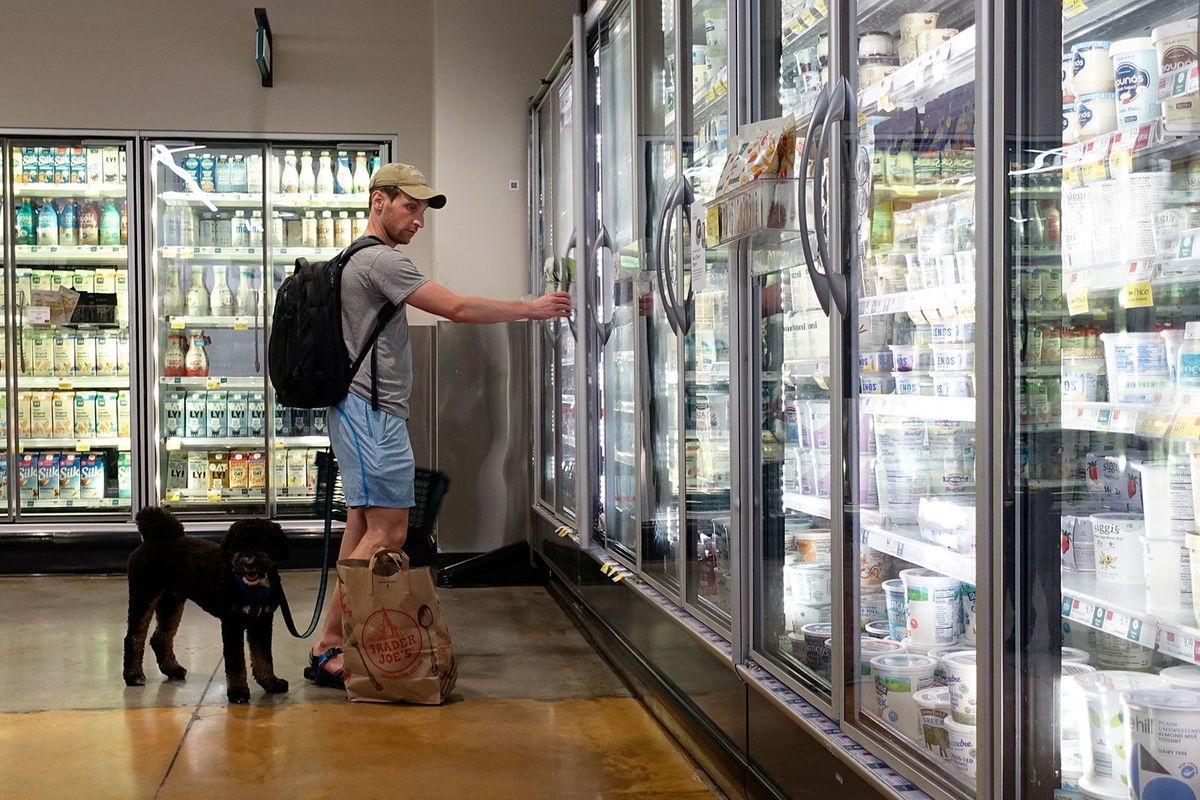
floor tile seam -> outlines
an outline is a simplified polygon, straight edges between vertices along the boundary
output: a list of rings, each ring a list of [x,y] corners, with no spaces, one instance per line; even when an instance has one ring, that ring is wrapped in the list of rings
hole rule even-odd
[[[196,704],[193,708],[191,716],[182,734],[176,749],[155,793],[155,800],[159,798],[172,772],[188,736],[192,728],[199,719],[204,700],[210,690],[223,663],[223,659],[220,659],[214,668]]]

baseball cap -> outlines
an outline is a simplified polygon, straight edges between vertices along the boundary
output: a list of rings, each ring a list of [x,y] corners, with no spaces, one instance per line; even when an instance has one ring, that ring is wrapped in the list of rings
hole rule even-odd
[[[446,204],[446,196],[435,191],[427,184],[425,176],[414,166],[407,164],[394,162],[381,165],[373,174],[370,181],[370,190],[382,187],[396,187],[415,199],[427,200],[431,208],[440,209]]]

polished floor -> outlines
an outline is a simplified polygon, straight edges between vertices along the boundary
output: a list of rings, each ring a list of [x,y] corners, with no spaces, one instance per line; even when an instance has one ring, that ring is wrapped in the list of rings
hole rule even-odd
[[[277,619],[274,651],[277,673],[291,682],[289,694],[266,696],[253,682],[250,706],[226,705],[218,622],[193,605],[187,606],[176,643],[176,655],[189,672],[186,682],[166,682],[146,653],[147,686],[127,689],[120,678],[126,595],[124,578],[0,578],[0,635],[6,645],[0,675],[0,784],[12,798],[100,798],[389,798],[624,798],[706,798],[716,794],[702,773],[595,653],[545,591],[535,587],[443,590],[440,595],[459,661],[460,678],[453,699],[441,708],[347,703],[343,693],[308,685],[300,676],[308,642],[291,639]],[[299,572],[284,577],[298,626],[307,623],[319,573]]]

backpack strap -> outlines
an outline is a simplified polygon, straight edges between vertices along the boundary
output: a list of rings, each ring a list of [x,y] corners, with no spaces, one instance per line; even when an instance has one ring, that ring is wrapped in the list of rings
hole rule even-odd
[[[369,351],[372,357],[372,379],[371,396],[372,410],[379,410],[377,359],[377,353],[374,346],[383,329],[398,310],[398,306],[387,300],[376,316],[376,321],[360,352],[352,364],[350,374],[351,378],[356,375]],[[375,235],[367,234],[347,247],[339,257],[338,277],[340,282],[341,272],[354,254],[366,248],[378,245],[387,246]]]

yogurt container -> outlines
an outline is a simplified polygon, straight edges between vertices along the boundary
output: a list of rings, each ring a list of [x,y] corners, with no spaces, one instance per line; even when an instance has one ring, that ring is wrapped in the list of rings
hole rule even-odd
[[[929,369],[930,361],[930,351],[916,344],[908,344],[904,345],[889,345],[893,359],[894,371],[899,372],[921,371]]]
[[[933,345],[932,350],[933,357],[932,366],[934,372],[953,371],[972,371],[974,366],[975,349],[973,345]]]
[[[1075,102],[1073,101],[1062,106],[1062,130],[1063,134],[1062,139],[1064,145],[1074,144],[1079,141],[1079,129],[1077,108]]]
[[[1080,726],[1081,715],[1078,711],[1086,707],[1086,697],[1077,682],[1069,679],[1074,676],[1095,672],[1095,668],[1089,665],[1078,663],[1063,663],[1061,672],[1062,678],[1059,685],[1060,763],[1064,772],[1070,772],[1078,780],[1084,772],[1082,744],[1082,730]]]
[[[1129,640],[1089,628],[1085,628],[1085,644],[1095,666],[1102,670],[1119,670],[1137,672],[1149,672],[1153,669],[1155,661],[1155,652],[1152,648],[1143,646]]]
[[[962,641],[966,644],[974,645],[976,641],[977,599],[977,587],[971,584],[963,583],[962,588],[963,626]]]
[[[881,350],[879,351],[863,351],[859,353],[858,358],[859,369],[861,373],[878,373],[891,372],[893,367],[893,353],[888,350]]]
[[[940,397],[953,397],[968,398],[974,396],[974,376],[972,372],[937,372],[932,375],[934,395]]]
[[[828,563],[801,563],[785,567],[785,580],[790,588],[793,601],[802,605],[824,605],[831,602],[830,582],[831,578],[831,569]]]
[[[787,605],[785,611],[792,632],[800,633],[804,625],[831,621],[831,604],[813,604],[801,603],[794,600]]]
[[[1192,584],[1194,588],[1192,595],[1193,599],[1193,625],[1200,628],[1200,534],[1190,533],[1185,536],[1185,544],[1189,552],[1190,571]]]
[[[951,28],[934,28],[921,31],[916,36],[918,55],[922,55],[936,49],[959,33],[958,30]]]
[[[927,656],[898,653],[877,656],[871,659],[871,669],[875,683],[878,712],[885,722],[915,741],[921,741],[920,711],[913,696],[921,690],[933,686],[935,661]]]
[[[1131,781],[1125,738],[1125,719],[1120,699],[1122,692],[1168,688],[1167,682],[1158,676],[1126,671],[1100,671],[1072,677],[1084,694],[1086,701],[1079,724],[1083,737],[1082,747],[1085,770],[1080,784],[1087,793],[1107,796],[1116,792],[1125,792],[1127,797]]]
[[[1082,94],[1077,98],[1076,105],[1078,120],[1078,141],[1084,141],[1113,132],[1117,129],[1116,95],[1112,91],[1095,93]]]
[[[860,549],[859,555],[860,575],[860,586],[865,588],[876,589],[887,579],[888,575],[892,574],[893,564],[892,557],[885,552],[864,545]]]
[[[857,73],[859,89],[865,88],[881,81],[896,71],[899,67],[893,63],[891,58],[879,58],[875,59],[865,59],[866,63],[860,63]]]
[[[949,691],[944,685],[921,690],[914,695],[920,717],[922,735],[920,740],[931,753],[946,761],[950,760],[949,735],[944,723],[951,712]]]
[[[927,569],[914,568],[901,571],[900,576],[904,584],[907,607],[907,625],[909,636],[915,644],[933,646],[957,643],[962,611],[961,596],[962,581]]]
[[[871,31],[859,35],[858,44],[858,58],[890,57],[896,55],[896,48],[895,41],[890,33],[883,31]]]
[[[1185,541],[1176,538],[1141,536],[1145,574],[1146,609],[1150,613],[1177,623],[1190,624],[1193,620],[1193,592],[1190,559]]]
[[[1155,333],[1120,332],[1100,334],[1104,347],[1110,401],[1120,403],[1147,404],[1156,402],[1162,394],[1170,389],[1170,382],[1165,343],[1162,337]]]
[[[896,380],[889,375],[863,374],[859,378],[860,388],[860,393],[873,395],[886,394],[894,394],[896,387]]]
[[[1171,688],[1195,691],[1200,691],[1200,666],[1192,665],[1180,665],[1162,669],[1159,675],[1168,682]]]
[[[971,646],[955,645],[950,645],[931,648],[922,654],[935,658],[938,663],[935,669],[935,682],[939,685],[947,685],[948,672],[942,658],[953,653],[968,651],[974,651],[975,648]]]
[[[1109,50],[1113,64],[1117,114],[1117,124],[1119,128],[1145,123],[1161,115],[1161,108],[1157,100],[1157,86],[1159,74],[1158,57],[1152,37],[1135,37],[1114,42]]]
[[[1198,51],[1197,32],[1197,16],[1189,19],[1164,25],[1153,29],[1151,35],[1158,57],[1159,74],[1164,75],[1197,60]],[[1174,126],[1192,126],[1200,124],[1200,91],[1171,98],[1163,102],[1163,112],[1168,129]]]
[[[907,600],[903,581],[899,579],[891,579],[883,582],[882,586],[884,593],[887,610],[888,638],[898,641],[904,638],[907,628]]]
[[[916,38],[904,38],[902,37],[897,44],[896,48],[900,65],[903,66],[913,61],[918,56],[918,48]]]
[[[1167,689],[1130,691],[1122,695],[1121,702],[1125,716],[1125,746],[1133,796],[1147,800],[1154,798],[1194,798],[1200,795],[1200,693],[1186,690]]]
[[[948,734],[951,763],[957,771],[973,783],[976,779],[977,751],[976,726],[958,723],[952,717],[944,719],[944,724]]]
[[[805,563],[829,564],[831,556],[831,534],[829,529],[808,528],[789,531],[795,552],[800,554],[800,560]]]
[[[829,660],[828,651],[825,644],[832,634],[832,625],[826,622],[805,625],[801,627],[800,633],[803,637],[805,645],[805,663],[811,668],[819,673],[826,673],[829,668]]]
[[[1061,360],[1061,398],[1065,401],[1101,401],[1099,389],[1101,376],[1105,371],[1105,359],[1098,357],[1063,356]]]
[[[898,642],[863,635],[860,640],[860,676],[865,679],[872,679],[872,673],[871,660],[877,656],[898,654],[904,652],[904,646]]]
[[[1071,80],[1073,69],[1073,55],[1069,52],[1062,55],[1061,81],[1062,93],[1062,99],[1064,106],[1074,101],[1076,96],[1071,84]]]
[[[893,376],[896,386],[896,394],[910,396],[932,396],[934,392],[934,379],[924,372],[917,372],[894,372]]]
[[[859,596],[859,613],[860,625],[864,626],[868,623],[882,618],[886,618],[887,614],[886,605],[886,597],[884,591],[868,591],[864,589]]]
[[[1111,43],[1107,41],[1091,41],[1076,44],[1071,49],[1072,58],[1071,79],[1072,89],[1077,97],[1097,93],[1114,92],[1114,79],[1113,60],[1110,54]]]
[[[888,620],[876,620],[869,622],[863,626],[864,633],[871,638],[880,639],[890,639],[890,624]]]
[[[1095,552],[1097,578],[1103,582],[1125,584],[1144,584],[1146,576],[1139,538],[1144,531],[1144,520],[1141,515],[1124,513],[1103,513],[1090,515]]]
[[[1090,659],[1090,654],[1082,649],[1065,646],[1061,648],[1061,660],[1063,664],[1074,663],[1086,664]]]
[[[978,688],[976,674],[977,653],[973,649],[948,653],[942,659],[947,678],[946,684],[950,691],[952,714],[954,720],[965,725],[976,725],[977,716]]]
[[[931,30],[937,27],[939,15],[933,12],[916,12],[902,15],[899,21],[899,28],[902,39],[916,39],[919,33],[926,30]]]

